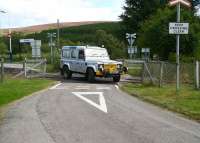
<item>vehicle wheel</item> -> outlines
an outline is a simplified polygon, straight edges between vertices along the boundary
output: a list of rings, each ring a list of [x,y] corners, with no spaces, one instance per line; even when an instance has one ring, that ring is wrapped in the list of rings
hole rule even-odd
[[[72,73],[66,65],[63,69],[63,73],[64,79],[70,79],[72,77]]]
[[[94,69],[89,68],[87,71],[87,78],[89,82],[94,82],[95,80],[95,74],[93,70]]]
[[[63,69],[60,69],[60,75],[63,76],[64,74]]]
[[[114,76],[113,78],[113,82],[119,82],[121,77],[119,76]]]

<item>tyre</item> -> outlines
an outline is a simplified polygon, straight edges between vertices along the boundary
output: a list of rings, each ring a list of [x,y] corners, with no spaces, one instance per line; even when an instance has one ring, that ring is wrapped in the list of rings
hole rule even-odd
[[[72,73],[67,66],[64,66],[63,71],[63,75],[64,79],[70,79],[72,77]]]
[[[95,81],[95,71],[94,73],[93,69],[89,68],[87,71],[87,80],[92,83],[93,82]]]
[[[121,77],[120,78],[120,74],[119,76],[114,76],[113,78],[113,82],[119,82]]]

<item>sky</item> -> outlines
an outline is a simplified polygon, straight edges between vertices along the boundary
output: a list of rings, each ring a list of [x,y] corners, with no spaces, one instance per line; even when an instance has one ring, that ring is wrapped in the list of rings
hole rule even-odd
[[[6,11],[6,14],[0,13],[0,28],[17,27],[21,27],[35,25],[50,23],[55,23],[59,18],[61,22],[68,22],[91,21],[119,21],[119,15],[123,12],[122,7],[124,4],[124,0],[0,0],[0,10]]]

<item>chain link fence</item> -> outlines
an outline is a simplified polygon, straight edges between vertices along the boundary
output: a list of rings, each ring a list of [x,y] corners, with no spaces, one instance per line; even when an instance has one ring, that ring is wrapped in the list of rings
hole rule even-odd
[[[167,84],[176,83],[176,64],[174,63],[158,61],[154,62],[154,61],[149,62],[141,61],[125,60],[123,64],[129,68],[129,74],[133,76],[141,79],[141,82],[150,82],[156,85],[162,86],[163,85]],[[199,62],[194,62],[196,63],[181,63],[180,66],[180,83],[183,84],[187,84],[196,85],[199,89],[199,74],[200,76],[199,69]]]

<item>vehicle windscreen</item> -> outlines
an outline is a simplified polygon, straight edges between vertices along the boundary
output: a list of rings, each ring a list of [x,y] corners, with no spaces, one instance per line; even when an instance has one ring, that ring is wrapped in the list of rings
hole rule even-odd
[[[85,56],[86,54],[86,59],[98,59],[109,60],[109,56],[106,49],[86,49]]]

